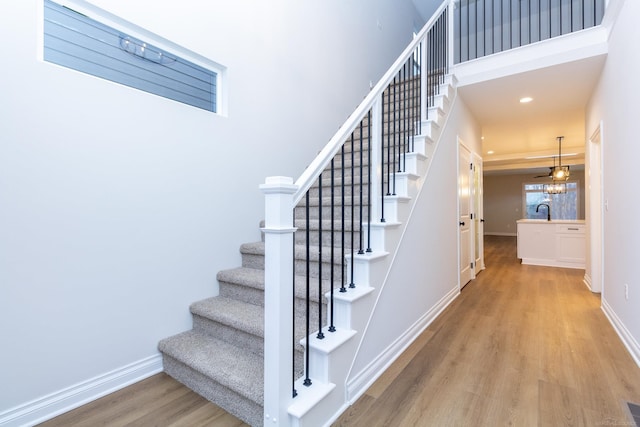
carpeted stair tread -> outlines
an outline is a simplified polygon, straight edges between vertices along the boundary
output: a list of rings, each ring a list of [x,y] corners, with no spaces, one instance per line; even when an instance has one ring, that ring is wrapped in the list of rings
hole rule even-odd
[[[217,322],[260,337],[264,336],[264,308],[260,306],[221,296],[217,296],[193,303],[190,307],[191,313]]]
[[[218,272],[217,277],[217,281],[236,284],[253,288],[264,290],[264,270],[245,267],[239,267]]]
[[[264,242],[252,242],[248,243],[245,243],[241,244],[240,252],[244,254],[260,255],[264,255]]]
[[[224,386],[235,391],[260,405],[263,405],[263,383],[264,379],[263,358],[251,352],[217,339],[191,330],[173,336],[160,341],[159,346],[160,351],[219,383]]]
[[[249,287],[255,289],[264,291],[264,271],[245,267],[240,267],[232,269],[224,270],[219,272],[217,277],[219,281]],[[296,275],[294,279],[296,284],[295,291],[296,298],[305,298],[306,294],[305,290],[306,282],[306,276]],[[340,288],[341,283],[338,281],[331,282],[328,277],[330,273],[326,271],[326,277],[322,281],[322,285],[323,293],[330,291],[331,287],[335,289]],[[318,282],[317,278],[312,278],[311,292],[310,297],[311,301],[318,302]]]
[[[241,253],[245,254],[258,255],[264,256],[265,249],[264,242],[255,242],[253,243],[246,243],[241,245]],[[297,259],[305,259],[306,250],[306,246],[296,244],[294,254]],[[330,263],[331,259],[330,255],[331,251],[331,246],[322,246],[322,261]],[[313,245],[309,247],[311,261],[318,261],[319,247]],[[334,250],[334,256],[333,263],[339,264],[341,263],[340,254],[338,250]],[[349,242],[345,242],[346,244],[347,254],[350,254],[351,250],[348,246]]]

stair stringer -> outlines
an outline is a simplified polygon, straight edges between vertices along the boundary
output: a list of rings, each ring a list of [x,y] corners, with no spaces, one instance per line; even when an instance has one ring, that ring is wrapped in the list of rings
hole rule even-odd
[[[430,115],[431,119],[422,123],[423,134],[415,137],[417,154],[406,179],[406,190],[403,195],[389,196],[384,198],[386,222],[372,223],[371,239],[373,247],[390,249],[391,253],[381,250],[347,257],[347,272],[353,262],[355,289],[350,289],[344,295],[334,290],[334,317],[337,331],[334,335],[325,332],[325,339],[319,340],[313,332],[309,341],[311,386],[305,386],[299,381],[296,387],[298,395],[288,410],[293,426],[307,426],[330,425],[355,399],[354,392],[347,382],[356,356],[399,248],[425,178],[428,174],[433,156],[440,142],[441,131],[446,125],[450,108],[455,100],[455,77],[449,75],[441,86],[441,94],[436,97],[437,114]],[[301,344],[308,346],[304,339]],[[376,379],[384,370],[377,373]]]
[[[441,298],[425,315],[394,342],[380,353],[377,360],[369,364],[365,370],[353,375],[352,371],[348,374],[352,378],[345,383],[345,395],[349,404],[353,403],[386,369],[436,317],[439,313],[455,299],[459,293],[459,289],[453,289]],[[407,216],[403,218],[401,235],[391,257],[390,264],[380,286],[375,295],[376,299],[367,319],[367,324],[359,337],[359,352],[362,341],[368,330],[383,292],[388,283],[387,279],[403,241],[406,230],[413,217],[413,211],[423,193],[422,186],[427,177],[437,150],[441,142],[441,133],[439,133],[434,144],[430,144],[431,150],[427,167],[421,175],[421,185],[417,195],[411,201],[411,209]],[[451,84],[444,89],[440,105],[444,105],[445,120],[440,129],[441,131],[445,129],[456,99],[457,93],[455,86],[455,76],[448,76]]]

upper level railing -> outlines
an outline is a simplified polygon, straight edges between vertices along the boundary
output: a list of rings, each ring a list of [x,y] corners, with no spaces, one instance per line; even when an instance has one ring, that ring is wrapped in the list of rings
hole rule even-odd
[[[605,0],[456,0],[454,14],[454,63],[459,63],[515,48],[599,25],[602,21],[605,8]]]

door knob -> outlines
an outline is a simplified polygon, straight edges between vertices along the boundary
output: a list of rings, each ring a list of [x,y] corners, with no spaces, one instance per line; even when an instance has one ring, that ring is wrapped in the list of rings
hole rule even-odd
[[[461,226],[464,226],[465,224],[465,222],[459,222],[460,227]]]
[[[484,219],[480,219],[480,222],[484,223],[486,221]]]

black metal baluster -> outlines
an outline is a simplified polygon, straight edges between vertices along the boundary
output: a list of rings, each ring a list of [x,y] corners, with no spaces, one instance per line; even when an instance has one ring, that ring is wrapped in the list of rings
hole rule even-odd
[[[406,126],[406,111],[406,85],[407,81],[406,74],[406,61],[405,63],[400,71],[401,73],[401,83],[402,87],[401,92],[401,119],[400,126],[401,134],[400,132],[401,137],[400,144],[401,142],[402,164],[402,172],[406,172]]]
[[[422,126],[421,106],[422,108],[422,86],[423,70],[425,70],[423,62],[422,53],[424,43],[423,39],[418,46],[418,56],[419,60],[418,67],[418,77],[417,81],[418,87],[418,92],[417,96],[418,104],[417,109],[418,115],[417,113],[418,121],[418,134],[422,136],[421,124]]]
[[[447,42],[448,38],[447,31],[447,23],[446,14],[443,14],[441,28],[442,26],[442,62],[443,72],[441,78],[441,83],[445,83],[445,78],[448,71],[447,54],[447,48],[448,44]]]
[[[381,113],[381,159],[381,173],[380,177],[381,181],[380,193],[381,205],[381,217],[380,222],[385,222],[384,209],[384,188],[385,166],[385,160],[384,156],[385,152],[385,101],[385,96],[384,92],[389,90],[388,89],[382,92]],[[388,185],[387,187],[387,194],[388,192]],[[388,94],[387,97],[388,100]],[[387,171],[388,174],[388,168]]]
[[[500,15],[500,27],[499,33],[500,31],[500,36],[499,51],[503,51],[504,49],[504,35],[505,29],[503,11],[503,4],[502,0],[500,0],[500,11],[499,9]]]
[[[559,35],[561,35],[563,34],[562,27],[562,23],[563,19],[562,14],[562,0],[559,0]]]
[[[346,279],[345,260],[345,218],[346,214],[345,209],[345,149],[343,144],[341,148],[341,204],[342,208],[341,223],[341,286],[340,290],[341,294],[346,292],[345,283]]]
[[[549,38],[551,38],[553,37],[552,32],[552,20],[551,1],[553,0],[548,0],[548,13],[549,31]]]
[[[388,91],[387,100],[388,104],[387,119],[387,191],[386,195],[389,196],[391,195],[390,188],[391,190],[391,146],[392,142],[391,125],[391,85],[389,85],[387,89]]]
[[[402,167],[401,163],[402,155],[402,141],[401,137],[402,133],[402,111],[400,107],[402,100],[401,86],[398,89],[399,92],[397,102],[394,98],[394,117],[395,115],[395,111],[398,110],[397,119],[397,135],[398,140],[397,149],[397,153],[393,153],[397,158],[397,171],[398,173],[402,172]],[[400,86],[402,83],[402,78],[401,69],[398,71],[397,78],[398,81],[397,86]],[[395,193],[395,179],[394,181],[394,195]],[[394,127],[396,123],[394,120]]]
[[[443,42],[443,20],[441,15],[441,19],[438,19],[437,24],[437,38],[438,42],[437,51],[438,72],[437,77],[438,75],[438,81],[436,87],[436,91],[439,91],[439,86],[442,82],[443,74],[443,56],[444,50],[442,42]],[[478,56],[476,53],[476,59]]]
[[[509,49],[513,48],[513,16],[512,9],[511,0],[509,2]]]
[[[445,77],[448,73],[449,70],[448,65],[449,65],[448,58],[448,36],[449,38],[448,31],[448,23],[446,11],[443,14],[444,30],[443,28],[444,50],[444,68],[445,72],[442,78],[442,83],[446,82],[445,81]],[[492,13],[492,20],[493,18],[493,11]],[[492,36],[493,38],[493,33]]]
[[[351,277],[349,288],[355,288],[354,277],[354,269],[355,247],[354,235],[355,195],[355,166],[354,137],[353,132],[351,135],[351,225],[351,263],[350,267]]]
[[[441,55],[442,57],[442,17],[441,15],[437,21],[436,20],[435,26],[437,46],[436,47],[436,57],[438,72],[438,85],[440,82],[440,78],[442,70],[441,68],[442,66]],[[477,4],[476,6],[476,18],[477,16]],[[476,41],[478,37],[476,34]],[[478,56],[476,51],[476,58]]]
[[[332,158],[331,163],[331,235],[331,246],[330,253],[331,257],[330,282],[330,325],[328,329],[329,332],[335,332],[336,330],[334,323],[334,294],[335,266],[334,262],[335,242],[335,173],[334,158]]]
[[[397,108],[396,101],[396,77],[394,77],[393,84],[393,185],[393,190],[392,194],[396,196],[395,190],[396,166],[396,112]]]
[[[295,298],[296,300],[295,291],[296,290],[295,283],[296,272],[295,269],[295,231],[294,233],[294,237],[292,241],[292,255],[293,259],[292,266],[292,286],[293,290],[292,295],[292,326],[291,335],[293,343],[291,356],[292,358],[292,397],[294,398],[298,395],[295,385],[296,377],[295,377],[296,347],[297,345],[295,333]],[[295,227],[295,207],[294,209],[293,229]]]
[[[462,19],[463,21],[462,12],[462,1],[461,1],[458,8],[457,7],[458,13],[458,19],[459,35],[458,39],[459,51],[459,58],[458,58],[460,63],[463,62],[463,55],[462,48],[463,50],[462,42],[463,28]],[[429,48],[429,44],[427,44],[427,49]],[[427,71],[426,67],[425,66],[425,71]]]
[[[429,31],[429,62],[428,67],[429,73],[428,77],[429,81],[428,104],[429,107],[433,107],[434,103],[433,90],[434,92],[435,67],[434,62],[435,64],[435,31],[433,27]]]
[[[542,39],[542,20],[541,13],[542,15],[542,10],[541,6],[542,0],[538,0],[538,41],[541,41]]]
[[[360,161],[359,172],[360,176],[359,187],[359,212],[360,216],[359,227],[359,247],[358,254],[364,254],[363,243],[363,208],[364,210],[363,201],[363,124],[361,119],[359,126],[359,133]]]
[[[416,116],[416,109],[417,101],[415,98],[417,91],[416,74],[417,76],[416,67],[415,57],[418,48],[417,47],[413,54],[409,60],[410,78],[409,93],[410,91],[409,100],[409,106],[410,133],[414,135],[417,129]],[[414,144],[413,139],[410,148],[410,153],[414,151]]]
[[[371,160],[371,148],[372,150],[371,141],[371,110],[369,110],[367,114],[367,136],[368,146],[367,151],[368,155],[367,178],[368,193],[367,204],[367,226],[368,228],[367,233],[368,239],[366,252],[372,252],[371,245]]]
[[[305,208],[306,216],[306,286],[306,329],[305,338],[306,342],[305,355],[305,379],[302,383],[306,386],[310,386],[312,384],[309,373],[309,353],[310,341],[309,343],[310,335],[310,235],[309,230],[310,226],[309,215],[309,193],[307,190],[306,197],[306,204]]]
[[[570,11],[570,19],[569,32],[573,32],[573,0],[571,0],[569,1]]]
[[[469,5],[470,0],[467,0],[467,60],[471,59],[471,8]]]
[[[322,173],[320,173],[318,179],[319,186],[318,189],[319,206],[318,231],[318,291],[319,298],[318,305],[318,332],[316,336],[317,339],[324,339],[324,335],[322,331],[322,299],[323,301],[322,292],[322,265],[323,261],[322,256],[322,227],[323,229],[322,220],[322,211],[323,207],[322,194]]]

